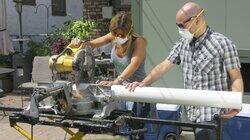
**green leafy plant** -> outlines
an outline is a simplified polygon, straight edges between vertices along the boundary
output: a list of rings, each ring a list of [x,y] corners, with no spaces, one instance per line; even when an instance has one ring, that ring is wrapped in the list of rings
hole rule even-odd
[[[72,38],[78,38],[82,40],[88,39],[93,34],[93,30],[97,25],[94,21],[80,20],[76,20],[74,21],[67,21],[61,26],[53,26],[51,31],[45,39],[41,42],[37,42],[31,41],[28,43],[29,49],[27,53],[32,59],[36,56],[48,56],[61,53],[65,47],[69,44]]]
[[[67,40],[71,40],[73,38],[78,38],[82,40],[89,38],[91,36],[96,25],[96,23],[92,21],[88,21],[78,20],[79,21],[75,21],[69,24],[69,28],[68,29],[64,35]]]
[[[61,52],[66,45],[73,39],[71,38],[78,38],[82,40],[88,39],[93,33],[93,29],[97,26],[96,22],[92,21],[82,20],[77,20],[73,21],[69,21],[65,22],[62,26],[58,27],[54,26],[52,30],[48,36],[44,41],[44,45],[50,47],[52,47],[53,53],[53,54],[57,54]],[[63,41],[61,40],[65,40],[66,44],[61,42]]]
[[[0,67],[5,67],[9,68],[12,67],[12,55],[14,54],[4,55],[0,54]]]
[[[32,59],[32,61],[34,57],[37,56],[50,56],[51,54],[51,48],[47,46],[43,45],[43,43],[41,42],[35,42],[31,40],[30,42],[29,40],[28,47],[29,45],[29,50],[27,51],[27,55],[29,55]]]

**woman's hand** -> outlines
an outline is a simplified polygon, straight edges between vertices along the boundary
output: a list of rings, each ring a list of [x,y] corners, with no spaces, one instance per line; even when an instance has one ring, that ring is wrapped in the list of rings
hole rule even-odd
[[[112,86],[113,85],[113,81],[102,81],[98,83],[98,85],[105,86]]]
[[[138,82],[136,81],[132,83],[128,83],[126,86],[126,90],[127,89],[131,92],[133,92],[134,91],[136,87],[143,87],[147,85],[143,82]]]
[[[72,39],[70,44],[74,47],[77,48],[81,45],[82,41],[81,40],[77,38],[74,38]]]
[[[118,78],[113,81],[102,81],[98,83],[99,85],[106,86],[118,85],[123,84],[121,83],[125,80],[123,79],[122,79],[118,77]]]

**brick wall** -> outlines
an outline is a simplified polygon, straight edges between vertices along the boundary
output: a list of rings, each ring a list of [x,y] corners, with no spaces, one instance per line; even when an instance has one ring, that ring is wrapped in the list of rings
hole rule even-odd
[[[112,3],[111,3],[113,6],[114,7],[113,14],[115,14],[120,11],[131,11],[131,6],[129,5],[120,5],[118,1],[120,0],[112,0]]]
[[[119,5],[119,0],[83,0],[84,4],[83,14],[84,19],[93,20],[99,23],[99,25],[97,29],[95,29],[95,35],[91,38],[95,38],[106,34],[109,32],[109,25],[110,19],[103,19],[102,16],[102,7],[107,6],[113,6],[113,14],[115,14],[120,11],[130,11],[130,6],[123,6]]]

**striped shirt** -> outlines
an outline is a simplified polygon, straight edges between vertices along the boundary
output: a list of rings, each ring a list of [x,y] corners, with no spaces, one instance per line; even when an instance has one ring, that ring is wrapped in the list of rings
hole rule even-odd
[[[170,53],[168,57],[168,60],[175,64],[180,64],[183,72],[184,82],[184,87],[187,89],[212,90],[223,91],[231,91],[231,85],[230,78],[227,71],[231,69],[241,68],[236,47],[233,42],[223,35],[214,31],[207,27],[206,31],[202,36],[195,40],[193,39],[190,44],[186,39],[182,38],[175,44]],[[199,106],[201,107],[193,106],[187,106],[187,113],[190,120],[194,122],[198,122],[211,121],[214,115],[220,113],[221,109],[219,108],[207,107]]]

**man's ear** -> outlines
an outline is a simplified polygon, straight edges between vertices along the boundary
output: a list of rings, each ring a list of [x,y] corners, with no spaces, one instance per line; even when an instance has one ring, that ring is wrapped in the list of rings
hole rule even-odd
[[[201,20],[200,16],[196,18],[195,24],[198,25],[200,25],[198,24],[202,21]]]

